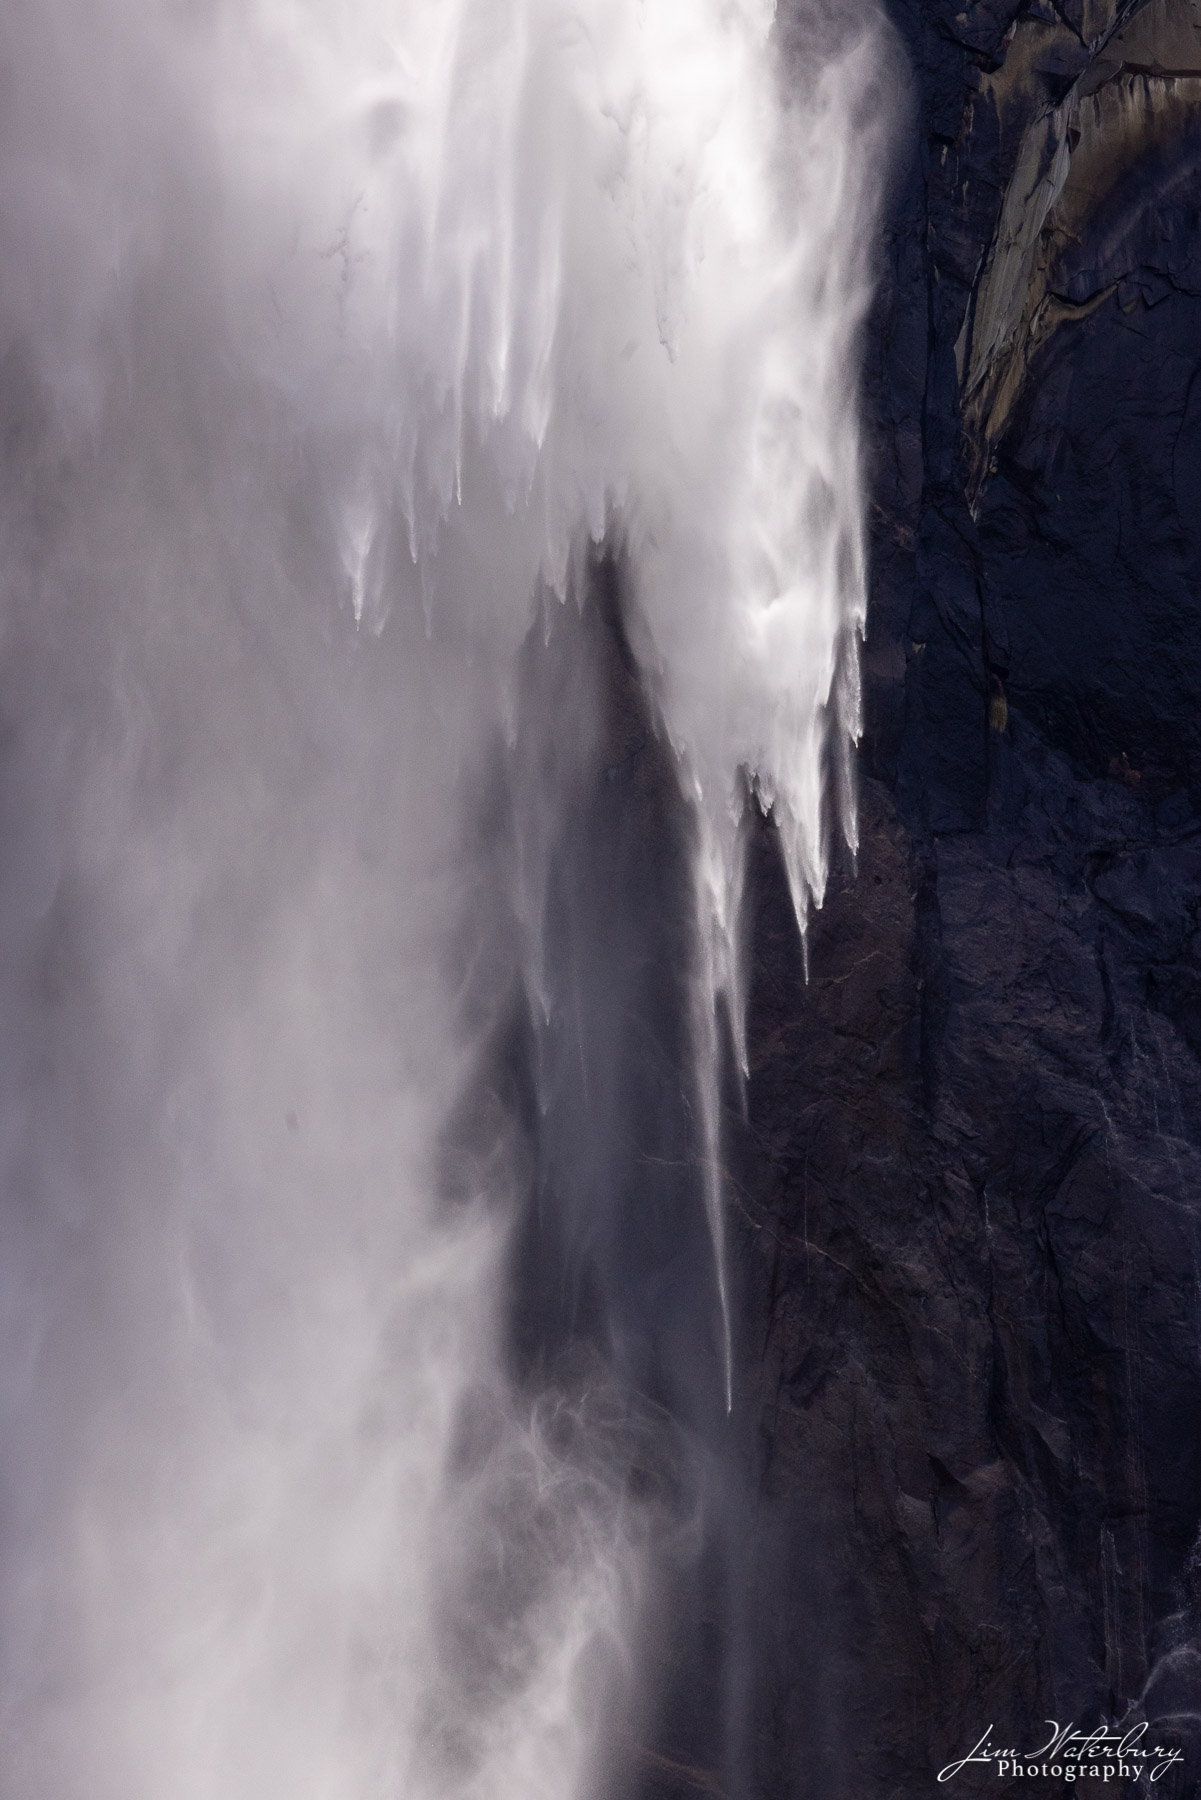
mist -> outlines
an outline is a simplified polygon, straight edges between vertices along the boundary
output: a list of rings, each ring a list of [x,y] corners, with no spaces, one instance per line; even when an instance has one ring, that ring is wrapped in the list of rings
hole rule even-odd
[[[0,1791],[16,1800],[367,1800],[390,1793],[560,1800],[609,1792],[648,1716],[657,1618],[724,1556],[720,1431],[738,1393],[719,1177],[722,1058],[740,1061],[742,826],[750,803],[773,810],[800,923],[821,898],[830,833],[855,834],[850,771],[864,598],[855,342],[868,300],[880,50],[869,21],[792,17],[787,58],[769,5],[577,0],[242,5],[13,0],[0,27],[0,1167],[0,1617]],[[639,889],[621,779],[595,784],[642,750],[659,874]],[[664,1102],[639,1110],[634,1021],[645,1004],[662,1052]],[[669,1200],[650,1192],[649,1164],[675,1168]]]

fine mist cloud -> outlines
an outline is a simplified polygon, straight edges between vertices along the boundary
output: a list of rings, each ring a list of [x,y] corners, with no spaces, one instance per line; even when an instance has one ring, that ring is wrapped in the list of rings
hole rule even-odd
[[[517,1391],[498,1363],[512,1173],[446,1199],[439,1140],[476,1052],[461,1001],[482,874],[468,826],[490,758],[509,756],[522,793],[514,952],[538,992],[549,846],[587,747],[581,716],[538,722],[565,755],[523,756],[520,704],[523,649],[544,608],[575,604],[590,542],[618,540],[631,573],[641,671],[696,820],[696,1055],[716,1067],[715,997],[737,993],[738,816],[748,775],[780,817],[799,909],[821,891],[830,810],[822,759],[857,730],[854,642],[864,620],[854,346],[868,291],[870,32],[813,49],[787,103],[767,6],[549,0],[323,4],[12,0],[0,29],[0,1137],[0,1791],[14,1800],[368,1800],[391,1793],[561,1800],[596,1792],[620,1718],[630,1718],[658,1557],[684,1527],[627,1494],[631,1423],[598,1379],[590,1400]]]

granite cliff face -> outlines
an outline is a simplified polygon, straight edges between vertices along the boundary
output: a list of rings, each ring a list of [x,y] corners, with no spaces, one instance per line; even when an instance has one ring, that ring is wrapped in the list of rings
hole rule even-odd
[[[1032,0],[892,0],[892,19],[914,71],[913,122],[890,212],[884,284],[869,346],[874,512],[860,859],[840,872],[812,931],[806,987],[770,825],[756,843],[752,1075],[745,1123],[731,1107],[731,1216],[741,1259],[746,1456],[757,1486],[756,1794],[918,1795],[991,1726],[994,1745],[1037,1748],[1057,1722],[1140,1721],[1186,1754],[1155,1791],[1196,1793],[1201,1712],[1201,1345],[1197,1214],[1201,1185],[1201,11],[1188,0]],[[950,1791],[1006,1792],[995,1767],[957,1775]]]
[[[750,870],[750,1084],[729,1083],[725,1120],[727,1223],[734,1265],[735,1408],[718,1417],[716,1318],[696,1183],[701,1147],[689,1094],[687,812],[628,643],[619,569],[599,564],[590,608],[566,616],[540,680],[589,669],[596,742],[583,758],[552,866],[553,1026],[539,1050],[529,995],[504,1002],[467,1112],[492,1118],[529,1196],[512,1262],[511,1352],[520,1380],[612,1389],[656,1453],[631,1468],[671,1567],[613,1800],[895,1800],[942,1791],[935,1777],[980,1742],[1032,1753],[1059,1727],[1151,1724],[1145,1743],[1181,1752],[1155,1793],[1195,1795],[1201,1771],[1201,648],[1201,9],[1191,1],[889,0],[912,82],[867,349],[873,555],[857,867],[845,859],[809,932],[807,976],[772,823],[756,825]],[[992,1766],[963,1768],[945,1791],[996,1794],[1018,1786]],[[1020,1791],[1061,1792],[1063,1779],[1022,1776]]]

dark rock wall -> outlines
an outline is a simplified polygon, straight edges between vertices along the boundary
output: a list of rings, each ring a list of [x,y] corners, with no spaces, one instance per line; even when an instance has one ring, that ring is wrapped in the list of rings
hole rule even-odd
[[[742,1278],[741,1409],[756,1489],[756,1795],[916,1796],[991,1725],[994,1743],[1034,1748],[1058,1722],[1145,1718],[1188,1755],[1155,1791],[1196,1793],[1192,1740],[1201,1714],[1201,1325],[1197,1225],[1201,1147],[1201,14],[1186,0],[1107,1],[892,0],[891,17],[915,74],[911,129],[903,143],[867,360],[873,468],[873,563],[858,868],[840,867],[811,933],[806,985],[770,825],[755,844],[751,1075],[746,1120],[729,1110],[730,1211]],[[1006,1791],[994,1772],[966,1771],[946,1791]]]

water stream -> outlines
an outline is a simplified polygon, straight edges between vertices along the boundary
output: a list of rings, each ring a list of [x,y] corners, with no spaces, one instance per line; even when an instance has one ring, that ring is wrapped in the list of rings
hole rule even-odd
[[[821,895],[828,834],[855,829],[848,773],[864,595],[855,344],[866,303],[879,113],[871,32],[735,0],[11,0],[0,28],[0,1105],[0,1793],[12,1800],[561,1800],[636,1789],[671,1689],[711,1680],[715,1759],[735,1757],[736,1656],[708,1657],[696,1594],[737,1589],[720,1443],[740,1382],[721,1175],[721,1104],[743,1058],[742,829],[752,796],[775,813],[799,919]]]

